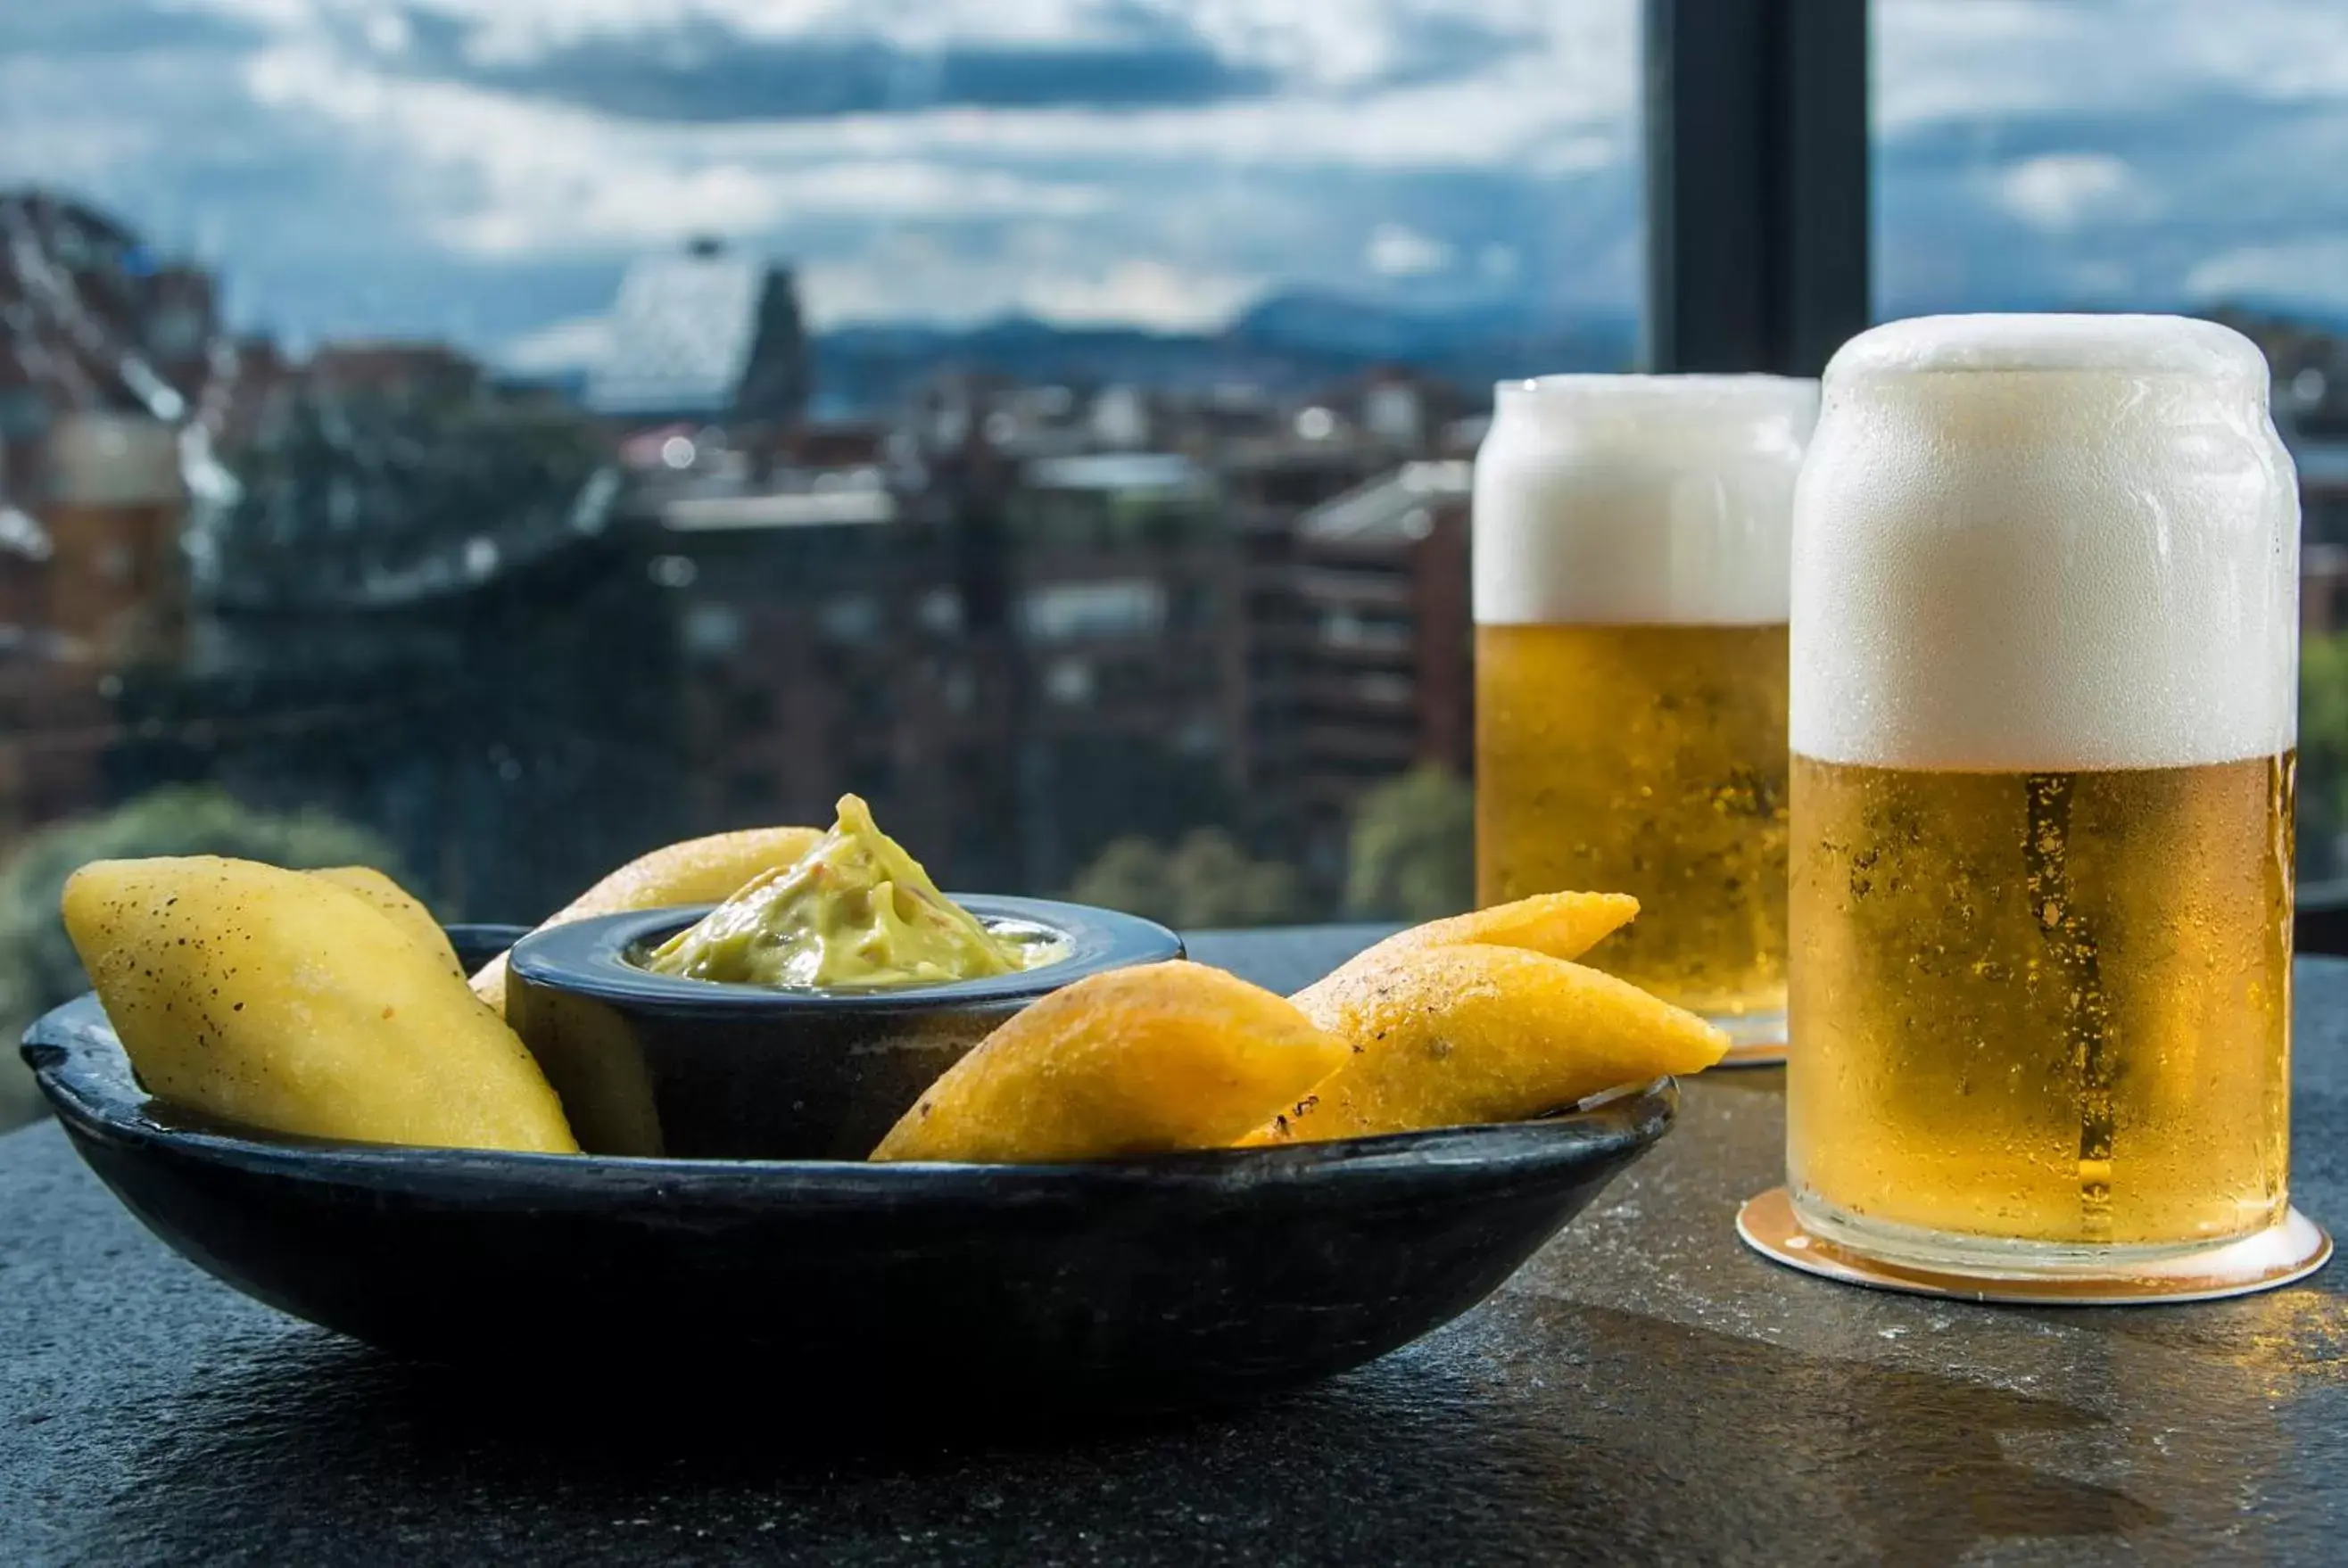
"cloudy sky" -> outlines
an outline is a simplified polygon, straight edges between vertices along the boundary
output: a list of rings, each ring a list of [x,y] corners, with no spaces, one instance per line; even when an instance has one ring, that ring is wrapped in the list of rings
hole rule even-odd
[[[331,334],[444,334],[527,366],[551,369],[589,351],[627,259],[710,232],[796,261],[817,321],[973,321],[1019,311],[1057,321],[1210,327],[1268,292],[1303,286],[1425,307],[1505,302],[1557,316],[1634,310],[1640,247],[1635,0],[0,0],[0,182],[35,181],[96,198],[165,247],[219,267],[236,317],[301,343]],[[1877,0],[1878,286],[1882,313],[1963,305],[2188,304],[2239,298],[2348,313],[2348,5],[2334,0]]]

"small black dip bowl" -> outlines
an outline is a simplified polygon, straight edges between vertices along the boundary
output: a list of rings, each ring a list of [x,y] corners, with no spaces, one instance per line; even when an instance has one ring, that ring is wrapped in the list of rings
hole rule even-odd
[[[95,1173],[168,1245],[232,1286],[276,1307],[388,1350],[595,1395],[636,1389],[659,1407],[716,1403],[757,1421],[827,1422],[860,1409],[927,1430],[961,1409],[983,1423],[1044,1409],[1150,1410],[1228,1401],[1346,1370],[1423,1335],[1479,1302],[1668,1129],[1677,1099],[1670,1080],[1590,1109],[1523,1123],[1054,1167],[661,1159],[501,1153],[318,1143],[192,1121],[149,1100],[95,999],[86,996],[36,1022],[24,1050],[65,1129]],[[519,933],[458,929],[459,953],[479,962]]]
[[[862,1159],[936,1078],[1005,1019],[1044,995],[1101,971],[1183,957],[1182,942],[1168,928],[1126,914],[1042,899],[954,896],[983,922],[1020,921],[1060,933],[1064,954],[1030,970],[976,980],[897,988],[787,990],[660,976],[636,960],[707,913],[705,906],[601,917],[536,932],[516,944],[510,961],[507,1016],[556,1089],[580,1144],[587,1153],[646,1156]]]

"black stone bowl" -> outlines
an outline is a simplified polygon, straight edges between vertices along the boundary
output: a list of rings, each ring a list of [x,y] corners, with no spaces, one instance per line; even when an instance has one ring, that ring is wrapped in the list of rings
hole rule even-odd
[[[1181,939],[1157,923],[1108,910],[1040,899],[955,895],[956,900],[983,921],[1017,920],[1058,930],[1067,945],[1063,958],[1025,972],[948,984],[869,989],[786,990],[661,976],[631,961],[705,915],[708,906],[616,914],[537,931],[517,942],[510,958],[506,1014],[556,1089],[581,1147],[591,1153],[701,1158],[862,1160],[923,1091],[996,1026],[1043,995],[1104,970],[1183,957]]]
[[[149,1101],[94,998],[84,997],[37,1021],[24,1048],[43,1090],[84,1159],[152,1232],[205,1270],[269,1305],[394,1352],[551,1383],[579,1397],[644,1391],[657,1405],[760,1399],[761,1420],[829,1422],[861,1410],[928,1430],[960,1409],[986,1422],[1040,1409],[1161,1409],[1234,1399],[1342,1371],[1408,1342],[1478,1303],[1668,1128],[1677,1099],[1670,1080],[1590,1110],[1527,1123],[1055,1167],[541,1156],[325,1143],[195,1123]],[[506,935],[458,932],[469,959],[497,950]]]

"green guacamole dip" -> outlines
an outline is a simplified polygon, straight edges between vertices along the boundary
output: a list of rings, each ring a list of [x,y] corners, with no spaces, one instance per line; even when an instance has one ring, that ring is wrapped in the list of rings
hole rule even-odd
[[[916,860],[876,826],[866,802],[851,794],[839,800],[835,826],[795,865],[761,874],[695,926],[671,938],[644,960],[644,968],[664,975],[781,989],[871,988],[933,984],[1009,974],[1053,960],[1062,949],[1056,935],[1041,927],[1008,924],[991,928],[942,895]]]

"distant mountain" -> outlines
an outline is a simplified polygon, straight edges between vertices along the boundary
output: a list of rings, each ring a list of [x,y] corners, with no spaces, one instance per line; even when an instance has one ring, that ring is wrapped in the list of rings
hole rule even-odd
[[[1023,383],[1131,383],[1170,387],[1205,386],[1237,377],[1257,379],[1287,372],[1285,364],[1255,364],[1216,336],[1156,333],[1131,328],[1059,328],[1028,318],[1013,316],[965,330],[908,324],[858,325],[819,334],[812,341],[814,394],[819,407],[832,412],[894,406],[924,376],[943,368],[997,374]]]
[[[1495,380],[1552,371],[1625,369],[1635,353],[1636,325],[1629,317],[1550,318],[1519,306],[1484,306],[1412,313],[1335,295],[1298,292],[1270,296],[1216,333],[1159,333],[1136,328],[1062,328],[1025,317],[1009,317],[965,330],[898,323],[852,326],[817,335],[813,343],[818,405],[834,412],[890,406],[925,374],[945,367],[999,374],[1022,382],[1127,383],[1180,391],[1242,382],[1279,394],[1298,394],[1380,364],[1406,365],[1479,393]]]
[[[1629,369],[1637,351],[1637,323],[1628,315],[1560,318],[1517,302],[1411,313],[1331,295],[1299,292],[1272,296],[1240,317],[1226,335],[1269,354],[1318,354],[1355,368],[1374,363],[1401,364],[1451,380],[1481,394],[1496,380],[1560,372]]]
[[[1558,318],[1518,301],[1430,310],[1408,311],[1344,296],[1296,292],[1268,296],[1241,315],[1228,334],[1264,344],[1315,347],[1341,353],[1416,362],[1454,354],[1464,344],[1537,342],[1546,339],[1587,338],[1594,347],[1628,355],[1633,346],[1636,324],[1629,318]]]

